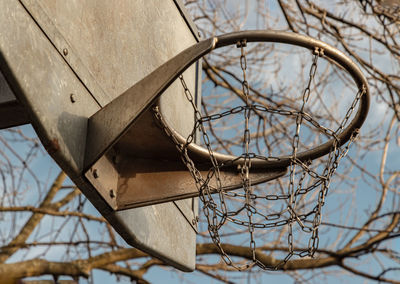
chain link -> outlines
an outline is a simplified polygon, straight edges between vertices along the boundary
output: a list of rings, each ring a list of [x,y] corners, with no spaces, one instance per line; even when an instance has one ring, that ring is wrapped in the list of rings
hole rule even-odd
[[[294,256],[305,257],[313,257],[318,250],[319,240],[319,228],[322,216],[321,212],[328,192],[331,178],[335,172],[341,159],[347,154],[350,146],[357,137],[358,131],[354,132],[348,142],[341,147],[338,137],[345,127],[352,115],[360,99],[366,92],[365,88],[360,89],[338,128],[333,130],[323,126],[311,115],[305,112],[306,105],[311,95],[312,83],[315,78],[318,65],[318,59],[324,55],[323,50],[318,48],[314,50],[307,84],[302,94],[302,102],[300,110],[268,107],[251,103],[250,90],[247,75],[246,41],[241,41],[236,44],[240,51],[240,65],[242,72],[242,88],[244,105],[235,107],[223,112],[206,116],[202,116],[190,91],[182,75],[179,78],[187,99],[194,111],[195,122],[194,127],[184,143],[179,142],[159,111],[158,106],[153,108],[155,117],[168,137],[172,140],[180,154],[181,159],[189,171],[199,192],[203,212],[208,224],[209,235],[218,248],[225,263],[239,270],[247,269],[256,265],[265,270],[275,270],[281,267]],[[259,112],[291,117],[295,120],[296,129],[291,142],[291,150],[289,170],[289,182],[287,192],[279,194],[264,194],[257,192],[252,184],[250,177],[253,158],[269,161],[278,161],[282,158],[270,156],[266,157],[250,152],[251,132],[250,121],[252,112]],[[243,154],[231,161],[218,162],[212,149],[212,142],[206,130],[205,124],[235,114],[243,113],[244,117],[243,146]],[[333,146],[327,157],[322,171],[316,167],[312,168],[312,161],[302,161],[297,158],[300,140],[301,128],[303,122],[307,122],[321,133],[333,140]],[[277,265],[267,266],[257,258],[256,231],[281,227],[287,225],[287,240],[288,250],[287,254]],[[250,262],[240,265],[234,263],[232,259],[225,251],[221,239],[220,231],[226,223],[230,223],[247,228],[249,236]],[[193,143],[197,133],[201,133],[202,140],[210,156],[211,168],[207,171],[202,172],[196,168],[195,164],[189,155],[188,146]],[[224,165],[235,162],[240,159],[243,161],[238,171],[242,181],[242,191],[224,191],[220,172]],[[318,191],[317,203],[312,209],[305,212],[299,213],[298,202],[309,193]],[[294,224],[299,226],[302,232],[311,235],[306,249],[295,249]],[[279,211],[267,213],[262,207],[258,208],[256,203],[263,200],[270,202],[285,202],[286,206]],[[233,201],[242,205],[236,209],[228,209]]]

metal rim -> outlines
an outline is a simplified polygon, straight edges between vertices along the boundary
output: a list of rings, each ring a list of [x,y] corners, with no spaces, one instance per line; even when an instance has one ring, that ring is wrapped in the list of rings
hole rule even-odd
[[[196,51],[197,54],[201,54],[201,56],[190,58],[192,59],[182,66],[182,70],[174,79],[174,80],[195,61],[215,49],[236,44],[240,41],[245,40],[248,42],[272,42],[299,46],[314,51],[316,47],[324,50],[324,56],[334,61],[345,69],[352,77],[359,90],[365,90],[359,101],[359,106],[353,119],[349,124],[336,139],[332,139],[312,149],[298,153],[296,158],[302,161],[314,160],[327,154],[332,150],[335,143],[339,147],[345,144],[357,130],[361,127],[365,120],[368,112],[370,102],[370,98],[367,80],[356,64],[347,56],[339,50],[333,47],[328,44],[310,37],[293,33],[277,31],[267,31],[257,30],[255,31],[246,31],[230,33],[205,40],[187,50],[196,49],[196,46],[202,47],[201,43],[209,42],[213,42],[213,46]],[[291,161],[291,156],[282,156],[272,161],[258,158],[252,158],[252,167],[263,168],[285,167],[289,165]],[[207,149],[193,143],[187,146],[189,152],[194,154],[194,160],[204,161],[209,160],[209,153]],[[218,153],[214,153],[215,158],[220,162],[231,161],[233,165],[242,164],[244,160],[237,156]],[[168,126],[180,143],[184,144],[186,139],[173,129],[172,127]]]

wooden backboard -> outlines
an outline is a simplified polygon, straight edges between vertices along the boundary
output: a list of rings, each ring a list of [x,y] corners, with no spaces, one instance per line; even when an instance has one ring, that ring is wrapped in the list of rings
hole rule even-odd
[[[0,105],[4,109],[8,109],[5,104],[12,101],[18,109],[26,109],[27,115],[21,120],[0,126],[12,126],[27,122],[28,117],[48,152],[110,223],[128,243],[184,271],[191,271],[195,268],[197,198],[193,198],[137,208],[125,204],[121,205],[116,197],[120,173],[114,169],[119,168],[109,161],[115,157],[122,158],[129,157],[144,159],[142,166],[174,151],[172,145],[156,144],[162,139],[151,117],[151,111],[147,111],[138,118],[131,130],[115,147],[89,168],[91,175],[96,170],[95,178],[88,178],[85,160],[88,119],[149,73],[180,52],[198,41],[198,34],[179,0],[116,1],[98,0],[74,1],[48,0],[0,0],[0,70],[4,78],[0,76],[0,96],[9,96]],[[184,91],[177,81],[167,89],[158,102],[168,120],[183,134],[187,134],[192,123],[193,110],[183,103]],[[199,101],[199,67],[196,63],[183,74],[187,83]],[[153,148],[159,151],[146,151],[150,141],[154,142]],[[115,151],[124,147],[131,150],[123,152],[114,155]],[[142,190],[146,190],[146,184],[141,184]],[[128,108],[120,112],[129,112]]]

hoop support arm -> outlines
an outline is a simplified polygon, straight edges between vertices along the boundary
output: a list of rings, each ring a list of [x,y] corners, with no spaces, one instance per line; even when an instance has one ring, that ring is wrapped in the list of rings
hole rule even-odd
[[[192,64],[206,54],[217,48],[235,44],[242,39],[248,42],[275,42],[300,46],[314,51],[317,47],[323,51],[324,55],[337,63],[350,73],[359,90],[364,89],[356,115],[348,126],[337,137],[339,147],[348,141],[355,131],[359,129],[366,118],[370,102],[368,86],[367,82],[361,71],[353,61],[337,49],[321,41],[302,35],[276,31],[243,31],[210,38],[188,48],[162,65],[111,102],[95,114],[89,119],[84,170],[88,170],[106,151],[110,149],[144,111],[149,108],[162,93]],[[299,153],[296,157],[302,161],[312,160],[330,152],[336,140],[332,139],[327,142],[315,148]],[[287,167],[290,163],[290,156],[282,156],[272,160],[256,159],[252,160],[253,165],[262,168]],[[197,145],[190,144],[187,149],[200,159],[207,157],[207,150]],[[217,153],[216,159],[221,161],[233,160],[240,165],[242,158]]]
[[[118,140],[130,127],[141,114],[150,107],[161,94],[189,67],[196,61],[216,47],[216,38],[210,38],[192,46],[183,51],[162,65],[119,96],[99,111],[89,118],[86,146],[85,160],[83,169],[85,173],[108,149],[110,149]]]

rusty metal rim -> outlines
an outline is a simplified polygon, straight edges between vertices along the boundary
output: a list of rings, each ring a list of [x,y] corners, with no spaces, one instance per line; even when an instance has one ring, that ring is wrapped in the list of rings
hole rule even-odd
[[[332,151],[333,147],[337,139],[339,147],[345,144],[357,130],[361,127],[365,120],[368,112],[370,102],[370,98],[367,80],[356,64],[347,56],[339,50],[333,47],[328,44],[308,36],[293,33],[277,31],[271,31],[255,30],[230,33],[205,40],[194,46],[190,47],[186,51],[204,46],[202,42],[213,42],[213,47],[209,46],[203,50],[197,50],[196,54],[202,54],[196,58],[193,58],[181,67],[181,72],[175,75],[172,81],[174,80],[196,60],[215,49],[236,44],[240,41],[246,40],[248,42],[273,42],[299,46],[314,51],[316,47],[324,50],[324,56],[334,61],[345,69],[352,77],[359,90],[366,90],[361,97],[357,112],[353,119],[350,123],[336,139],[332,139],[312,149],[298,153],[296,158],[302,161],[307,161],[316,159],[325,155]],[[268,160],[257,158],[252,159],[252,167],[266,168],[285,167],[289,165],[291,160],[291,156],[282,156],[272,160]],[[202,160],[209,158],[209,153],[207,149],[193,143],[188,146],[188,151],[193,153]],[[214,153],[215,158],[220,162],[233,161],[233,165],[242,164],[244,160],[236,156],[218,153]],[[170,130],[174,133],[178,141],[184,144],[186,139],[171,127],[169,126]]]

